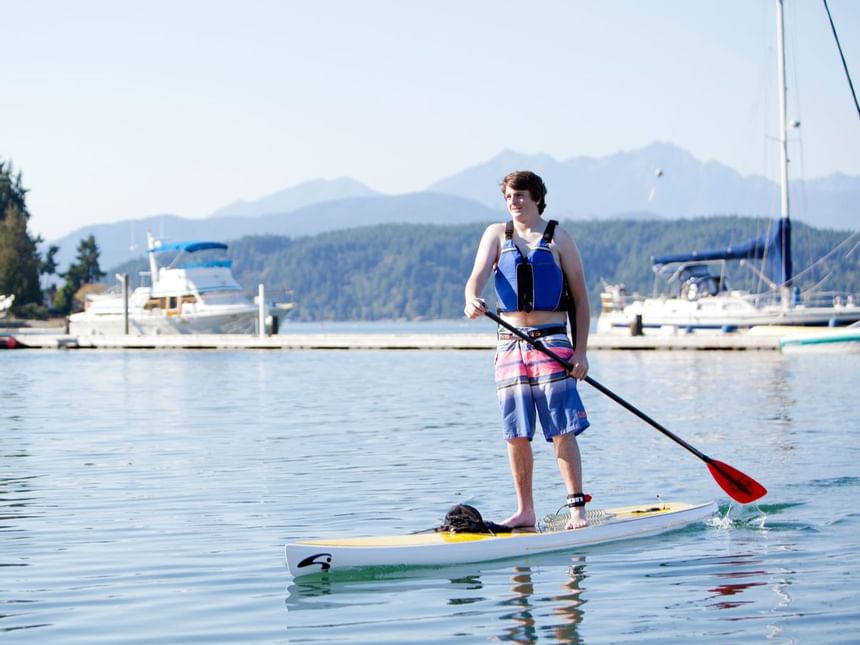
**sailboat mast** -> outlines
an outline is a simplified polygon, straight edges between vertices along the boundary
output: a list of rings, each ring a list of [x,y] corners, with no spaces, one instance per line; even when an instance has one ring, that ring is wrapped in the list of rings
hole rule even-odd
[[[779,113],[780,171],[781,201],[781,217],[779,229],[779,237],[781,272],[782,300],[785,305],[790,301],[790,292],[792,268],[791,257],[790,224],[788,176],[786,89],[783,0],[776,0],[778,77]]]
[[[786,91],[785,53],[784,42],[784,31],[783,0],[776,0],[777,37],[778,78],[779,96],[779,126],[780,160],[781,210],[781,216],[784,220],[789,218],[788,171],[787,140]]]

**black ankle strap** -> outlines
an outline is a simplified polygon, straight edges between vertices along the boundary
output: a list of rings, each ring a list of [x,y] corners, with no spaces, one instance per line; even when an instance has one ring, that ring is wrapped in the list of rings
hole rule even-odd
[[[586,503],[591,501],[591,496],[585,494],[581,493],[575,493],[567,496],[567,507],[584,507]]]

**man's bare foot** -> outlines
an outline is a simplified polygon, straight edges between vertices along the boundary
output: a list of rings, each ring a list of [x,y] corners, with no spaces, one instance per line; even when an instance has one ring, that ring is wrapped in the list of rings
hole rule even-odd
[[[529,513],[527,512],[518,512],[500,523],[511,528],[530,528],[535,526],[536,518],[534,512]]]
[[[576,529],[588,526],[588,522],[585,509],[584,507],[570,507],[570,519],[566,524],[564,529]]]

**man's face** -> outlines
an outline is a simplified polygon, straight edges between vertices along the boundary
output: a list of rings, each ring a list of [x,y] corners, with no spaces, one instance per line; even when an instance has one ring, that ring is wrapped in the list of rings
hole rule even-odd
[[[532,198],[528,190],[518,190],[508,186],[504,194],[508,209],[512,216],[523,219],[539,216],[538,205]]]

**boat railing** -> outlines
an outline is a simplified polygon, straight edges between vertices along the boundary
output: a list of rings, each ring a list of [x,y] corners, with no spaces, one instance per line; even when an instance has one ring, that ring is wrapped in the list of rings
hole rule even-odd
[[[208,260],[183,262],[171,268],[187,269],[210,268],[231,268],[232,264],[232,260],[228,259],[224,259],[220,260]]]
[[[743,301],[756,308],[778,305],[812,308],[849,308],[860,307],[860,297],[851,293],[839,291],[822,291],[812,288],[803,291],[797,287],[792,288],[787,301],[783,301],[783,291],[778,289],[770,289],[760,292],[750,292],[743,290],[735,290],[727,287],[727,282],[718,282],[720,275],[696,276],[689,281],[674,280],[674,289],[672,283],[662,290],[655,288],[652,298],[675,298],[682,297],[692,301],[719,295]],[[638,293],[628,293],[624,284],[611,284],[602,279],[602,289],[600,295],[601,312],[617,312],[634,303],[642,301],[646,298]]]
[[[857,306],[860,300],[850,293],[838,291],[827,291],[825,292],[806,292],[801,294],[798,304],[808,307],[845,307],[849,308]]]
[[[602,280],[602,290],[600,294],[601,307],[601,311],[605,312],[620,311],[626,306],[634,302],[639,299],[638,294],[627,294],[624,284],[610,284]]]
[[[232,263],[230,259],[225,257],[227,246],[219,243],[204,243],[176,247],[168,247],[159,252],[159,264],[162,268],[173,269],[205,268],[214,267],[230,267]]]

